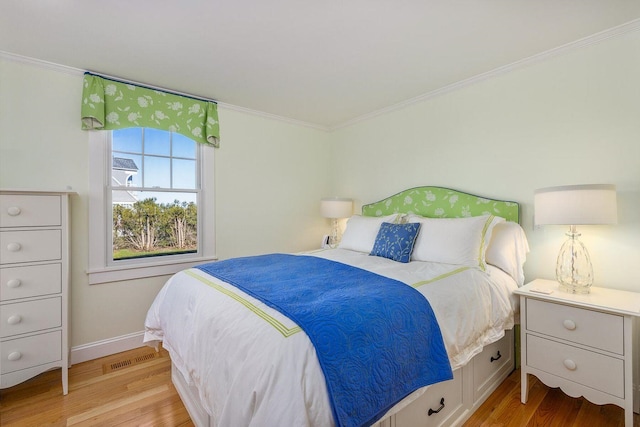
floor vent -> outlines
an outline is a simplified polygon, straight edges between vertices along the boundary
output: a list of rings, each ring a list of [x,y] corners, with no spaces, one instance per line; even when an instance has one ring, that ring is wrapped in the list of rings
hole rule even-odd
[[[122,369],[142,363],[161,357],[159,352],[152,352],[141,355],[134,358],[130,358],[109,363],[103,365],[103,373],[107,373]]]

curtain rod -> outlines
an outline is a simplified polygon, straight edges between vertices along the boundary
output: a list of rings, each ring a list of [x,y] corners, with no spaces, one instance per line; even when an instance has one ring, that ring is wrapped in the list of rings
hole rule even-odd
[[[141,83],[134,81],[120,78],[90,71],[87,71],[83,74],[87,75],[91,75],[103,78],[112,81],[125,84],[131,84],[136,86],[169,94],[181,96],[200,101],[208,102],[212,102],[218,104],[216,100],[194,95],[181,92]]]

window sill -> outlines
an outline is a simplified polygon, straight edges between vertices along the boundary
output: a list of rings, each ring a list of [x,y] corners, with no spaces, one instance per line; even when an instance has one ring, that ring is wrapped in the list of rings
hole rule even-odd
[[[218,257],[202,257],[198,258],[184,259],[166,262],[166,260],[158,263],[131,264],[101,268],[94,268],[87,271],[90,285],[113,282],[131,280],[152,277],[171,275],[183,270],[205,262],[216,261]]]

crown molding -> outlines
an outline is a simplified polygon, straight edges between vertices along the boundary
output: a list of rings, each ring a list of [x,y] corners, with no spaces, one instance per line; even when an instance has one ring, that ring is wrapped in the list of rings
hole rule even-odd
[[[570,51],[597,44],[606,40],[624,35],[628,33],[640,30],[640,19],[636,19],[626,23],[577,40],[495,69],[471,77],[392,105],[357,117],[339,124],[330,126],[303,121],[226,103],[218,101],[218,106],[222,108],[289,124],[329,132],[345,128],[381,115],[400,110],[410,106],[466,87],[525,67],[566,53]],[[43,68],[72,75],[83,75],[86,70],[66,66],[2,51],[0,51],[0,59],[24,63]]]
[[[91,71],[58,64],[34,58],[11,53],[10,52],[0,51],[0,59],[21,63],[53,71],[75,76],[83,76],[85,72]],[[272,120],[278,121],[293,125],[310,128],[326,132],[330,131],[330,127],[303,121],[268,113],[218,101],[216,101],[219,108],[235,111]],[[97,71],[96,74],[103,75]],[[179,93],[171,90],[172,93]],[[162,89],[157,87],[153,88]]]
[[[230,110],[249,114],[286,123],[293,125],[310,128],[326,132],[332,131],[332,127],[313,123],[268,113],[239,106],[218,101],[218,106]]]
[[[31,65],[36,67],[76,76],[82,76],[85,71],[77,68],[62,65],[34,58],[24,56],[3,51],[0,51],[0,59]]]
[[[570,51],[597,44],[606,40],[624,35],[628,33],[640,30],[640,19],[636,19],[626,23],[540,53],[472,77],[451,84],[446,86],[372,112],[360,116],[329,128],[332,131],[348,127],[384,114],[403,109],[410,106],[466,87],[525,67],[566,53]]]

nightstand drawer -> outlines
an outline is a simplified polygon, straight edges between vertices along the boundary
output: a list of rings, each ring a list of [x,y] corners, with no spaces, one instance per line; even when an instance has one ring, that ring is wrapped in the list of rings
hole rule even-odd
[[[18,231],[0,232],[0,264],[4,265],[8,264],[38,261],[60,260],[62,257],[62,234],[61,230],[38,230],[36,231]]]
[[[0,373],[4,374],[61,360],[62,349],[61,340],[61,331],[53,331],[53,332],[17,339],[4,341],[0,342]]]
[[[621,398],[625,399],[624,386],[624,364],[623,360],[557,342],[532,335],[527,335],[527,365],[531,367]]]
[[[60,196],[35,195],[0,195],[0,226],[5,227],[46,226],[57,226],[61,225],[61,200]]]
[[[624,354],[623,317],[618,315],[604,313],[542,301],[536,299],[528,298],[526,302],[526,329],[532,331],[599,349],[619,354]]]
[[[7,301],[15,299],[46,295],[60,293],[62,289],[62,266],[59,262],[54,264],[48,264],[17,267],[6,267],[0,269],[0,301]]]
[[[10,304],[0,305],[0,337],[4,338],[15,335],[53,328],[61,326],[61,297],[54,297],[45,299]]]

